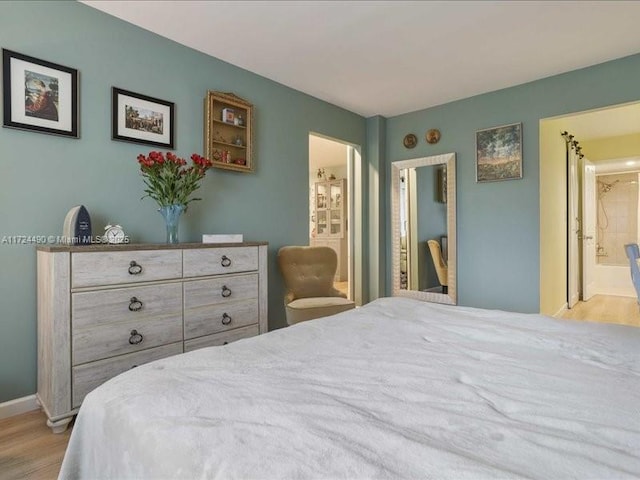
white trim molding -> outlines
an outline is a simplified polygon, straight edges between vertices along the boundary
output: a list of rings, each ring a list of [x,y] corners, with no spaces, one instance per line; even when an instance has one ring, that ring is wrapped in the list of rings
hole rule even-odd
[[[35,394],[8,401],[0,404],[0,419],[2,419],[39,409],[40,408]]]

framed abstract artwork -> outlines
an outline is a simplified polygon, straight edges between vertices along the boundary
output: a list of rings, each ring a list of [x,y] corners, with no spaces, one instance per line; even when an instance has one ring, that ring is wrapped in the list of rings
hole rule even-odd
[[[174,133],[175,129],[174,118],[174,103],[121,89],[112,86],[112,139],[162,147],[169,149],[175,149]]]
[[[4,49],[3,48],[3,125],[6,127],[77,138],[79,137],[78,114],[78,70]]]
[[[507,125],[480,130],[476,132],[476,182],[484,182],[517,179],[522,178],[522,123]]]

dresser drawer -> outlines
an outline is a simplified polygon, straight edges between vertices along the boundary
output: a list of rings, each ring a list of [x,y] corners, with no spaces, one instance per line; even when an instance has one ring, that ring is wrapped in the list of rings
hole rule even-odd
[[[182,342],[171,344],[109,359],[98,361],[75,367],[72,370],[72,388],[73,408],[78,407],[87,394],[101,384],[113,377],[134,367],[156,360],[166,357],[182,353],[183,349]]]
[[[170,315],[123,322],[108,324],[72,331],[72,365],[77,365],[122,354],[130,353],[183,340],[183,326],[181,314],[177,313]]]
[[[226,276],[213,279],[184,282],[184,321],[186,338],[208,334],[258,322],[259,317],[258,308],[258,274]]]
[[[180,278],[182,274],[182,250],[132,250],[131,251],[103,252],[76,252],[71,254],[71,287],[75,288],[105,285],[110,285]]]
[[[212,275],[253,271],[258,270],[258,247],[221,247],[213,248],[184,250],[183,257],[183,267],[184,277],[192,277]]]
[[[248,299],[250,300],[237,301],[220,304],[209,305],[198,309],[191,309],[188,313],[185,309],[184,338],[188,339],[258,323],[258,303],[257,299]]]
[[[186,352],[206,347],[224,345],[245,338],[256,336],[259,334],[259,329],[258,325],[253,325],[251,326],[239,328],[225,332],[212,335],[209,335],[185,341],[184,346]]]
[[[135,286],[123,288],[76,293],[72,293],[72,324],[74,332],[99,325],[112,324],[137,320],[144,322],[162,317],[180,317],[182,313],[182,283],[170,283],[161,285],[145,286]]]

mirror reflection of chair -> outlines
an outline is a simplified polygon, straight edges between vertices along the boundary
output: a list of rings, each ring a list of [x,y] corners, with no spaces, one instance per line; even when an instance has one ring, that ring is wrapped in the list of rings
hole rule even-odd
[[[448,282],[448,270],[447,263],[444,259],[442,255],[440,244],[437,240],[428,240],[427,242],[435,268],[439,283],[441,284],[443,289],[443,293],[447,294]]]
[[[332,248],[321,246],[314,247],[306,246],[286,246],[279,249],[277,259],[279,267],[284,279],[286,290],[284,302],[286,311],[286,321],[290,325],[304,321],[336,314],[351,309],[355,308],[355,303],[347,299],[345,294],[333,287],[337,268],[337,255]]]
[[[640,305],[640,267],[638,264],[640,257],[640,249],[638,244],[626,244],[625,247],[625,251],[630,263],[630,267],[631,277],[634,287],[636,291],[638,302]]]

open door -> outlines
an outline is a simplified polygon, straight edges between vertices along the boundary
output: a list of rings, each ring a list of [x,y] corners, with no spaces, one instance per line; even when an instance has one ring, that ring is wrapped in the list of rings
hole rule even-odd
[[[580,228],[578,207],[579,197],[578,168],[578,158],[574,149],[570,148],[567,153],[568,185],[568,197],[567,201],[568,213],[567,244],[568,275],[567,280],[567,304],[568,308],[572,308],[579,301],[579,288],[580,284],[579,265],[580,260],[579,253],[579,242]]]
[[[596,256],[596,247],[595,243],[596,231],[596,183],[595,168],[594,164],[585,158],[583,158],[583,178],[582,201],[582,299],[583,301],[587,301],[593,296],[594,286],[594,276]]]

